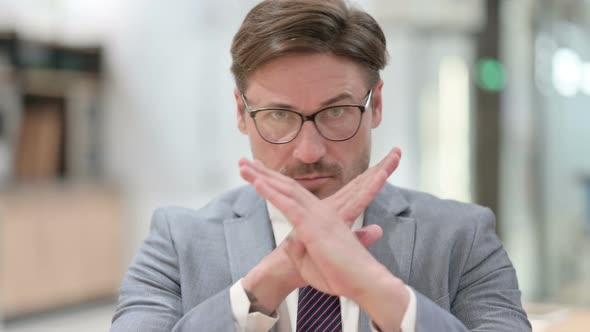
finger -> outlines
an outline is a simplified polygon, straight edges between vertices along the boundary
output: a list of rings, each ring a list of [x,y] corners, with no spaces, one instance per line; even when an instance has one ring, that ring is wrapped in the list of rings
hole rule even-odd
[[[292,179],[284,175],[265,166],[261,161],[257,160],[252,160],[251,163],[253,167],[257,170],[263,175],[269,178],[271,178],[288,184]]]
[[[341,211],[343,219],[348,220],[356,220],[363,212],[379,192],[383,186],[387,179],[387,175],[385,171],[381,170],[364,186],[360,190],[357,194],[355,194],[347,205]]]
[[[377,172],[380,170],[384,170],[389,177],[397,167],[401,158],[401,148],[396,147],[391,149],[385,157],[375,165],[362,174],[364,175],[371,176],[372,174]]]
[[[299,224],[303,220],[302,216],[304,215],[305,209],[301,204],[294,199],[283,194],[270,185],[263,179],[256,179],[252,184],[257,192],[263,197],[273,204],[276,208],[280,210],[289,221],[295,226]]]
[[[383,231],[381,227],[377,225],[370,225],[357,230],[354,232],[357,238],[361,243],[364,247],[368,247],[372,245],[382,238],[383,234]]]
[[[246,159],[242,158],[239,162],[239,166],[240,176],[246,181],[252,184],[254,182],[258,175],[255,171],[255,170],[248,166],[247,161]]]
[[[296,188],[300,185],[294,181],[282,181],[275,177],[266,176],[265,173],[261,172],[259,168],[255,167],[252,162],[247,161],[240,164],[240,174],[244,180],[252,184],[256,181],[263,181],[267,185],[284,195],[295,199],[300,202],[304,202],[306,198],[307,198],[303,188]]]
[[[343,213],[349,213],[348,218],[352,218],[356,219],[367,207],[379,192],[387,180],[393,169],[397,168],[399,164],[399,153],[396,151],[392,151],[389,156],[385,158],[383,163],[377,168],[375,168],[376,173],[372,173],[371,177],[364,180],[357,192],[343,211]]]
[[[385,170],[387,174],[388,177],[396,170],[399,165],[400,159],[401,161],[402,152],[400,148],[396,147],[390,151],[390,153],[380,162],[383,164],[379,165],[379,168]]]
[[[363,187],[364,184],[372,178],[375,173],[382,169],[387,173],[387,176],[390,176],[397,167],[399,163],[401,156],[401,150],[396,147],[391,150],[381,161],[358,176],[350,182],[333,196],[337,198],[349,195],[358,192],[358,189]]]
[[[267,167],[259,160],[254,160],[253,163],[254,167],[264,175],[280,184],[282,189],[286,190],[285,193],[288,193],[293,187],[297,187],[297,193],[303,196],[301,198],[307,198],[316,199],[316,197],[307,190],[296,181],[292,178],[282,174]]]
[[[265,179],[268,185],[272,186],[278,191],[287,196],[291,197],[304,204],[310,200],[317,199],[313,195],[294,180],[279,173],[267,168],[259,161],[250,161],[246,159],[242,159],[240,162],[240,173],[245,180],[251,183],[257,179]]]
[[[264,165],[261,161],[257,160],[251,160],[253,161],[248,161],[251,167],[252,167],[263,176],[276,182],[282,184],[282,188],[288,188],[298,183],[291,178],[269,168]]]
[[[345,221],[350,224],[360,215],[372,200],[382,187],[387,179],[398,166],[402,151],[398,148],[394,148],[377,164],[355,178],[335,194],[329,198],[336,210],[341,211],[341,215]]]
[[[243,179],[252,184],[255,181],[259,179],[264,179],[268,178],[266,177],[260,172],[248,161],[248,162],[244,163],[240,165],[240,175],[241,175]]]
[[[239,161],[240,168],[247,167],[251,168],[258,175],[277,180],[283,182],[287,184],[289,183],[290,178],[287,177],[281,174],[266,167],[263,163],[258,160],[250,160],[246,158],[241,158]]]

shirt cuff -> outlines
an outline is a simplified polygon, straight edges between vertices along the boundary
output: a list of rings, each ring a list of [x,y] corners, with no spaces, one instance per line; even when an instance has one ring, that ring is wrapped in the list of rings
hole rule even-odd
[[[401,332],[416,332],[416,320],[417,310],[416,297],[414,291],[410,287],[406,285],[407,288],[410,294],[410,300],[407,308],[402,319],[401,327]],[[371,329],[371,332],[380,332],[379,328],[375,324],[372,320],[370,325]]]
[[[279,318],[278,314],[275,312],[274,317],[265,315],[259,312],[249,312],[251,304],[245,291],[242,285],[242,279],[240,279],[229,290],[231,308],[235,327],[237,332],[265,332],[270,330],[275,325]]]
[[[416,332],[416,323],[417,309],[416,296],[414,292],[410,287],[406,285],[407,288],[410,294],[410,301],[407,308],[402,320],[401,329],[402,332]]]

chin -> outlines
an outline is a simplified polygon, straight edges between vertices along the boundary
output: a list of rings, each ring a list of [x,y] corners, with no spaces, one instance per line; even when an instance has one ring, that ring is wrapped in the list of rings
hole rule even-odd
[[[325,198],[331,196],[329,195],[324,193],[319,189],[315,190],[310,190],[311,193],[319,199],[321,200]]]
[[[327,187],[325,188],[321,188],[310,190],[311,193],[321,200],[322,200],[332,195],[337,192],[340,188]]]

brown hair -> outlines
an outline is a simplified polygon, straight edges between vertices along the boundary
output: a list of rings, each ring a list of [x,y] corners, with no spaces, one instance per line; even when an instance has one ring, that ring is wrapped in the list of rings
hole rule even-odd
[[[386,40],[383,32],[374,18],[365,12],[351,7],[343,0],[265,0],[253,8],[246,16],[232,43],[231,52],[233,62],[231,67],[238,89],[245,91],[249,75],[261,65],[273,59],[286,54],[299,52],[310,53],[330,53],[348,58],[367,67],[369,85],[375,85],[380,80],[379,71],[384,68],[387,62]]]

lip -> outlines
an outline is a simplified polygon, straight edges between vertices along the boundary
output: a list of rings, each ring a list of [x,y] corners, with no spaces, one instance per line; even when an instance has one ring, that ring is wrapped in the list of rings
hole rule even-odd
[[[295,178],[295,180],[305,188],[309,190],[317,189],[319,187],[323,185],[332,179],[332,177],[331,176],[309,175],[311,176],[306,176],[299,178]]]
[[[327,178],[331,176],[319,174],[315,173],[312,173],[314,174],[309,174],[295,178],[295,180],[311,180],[321,178]]]

